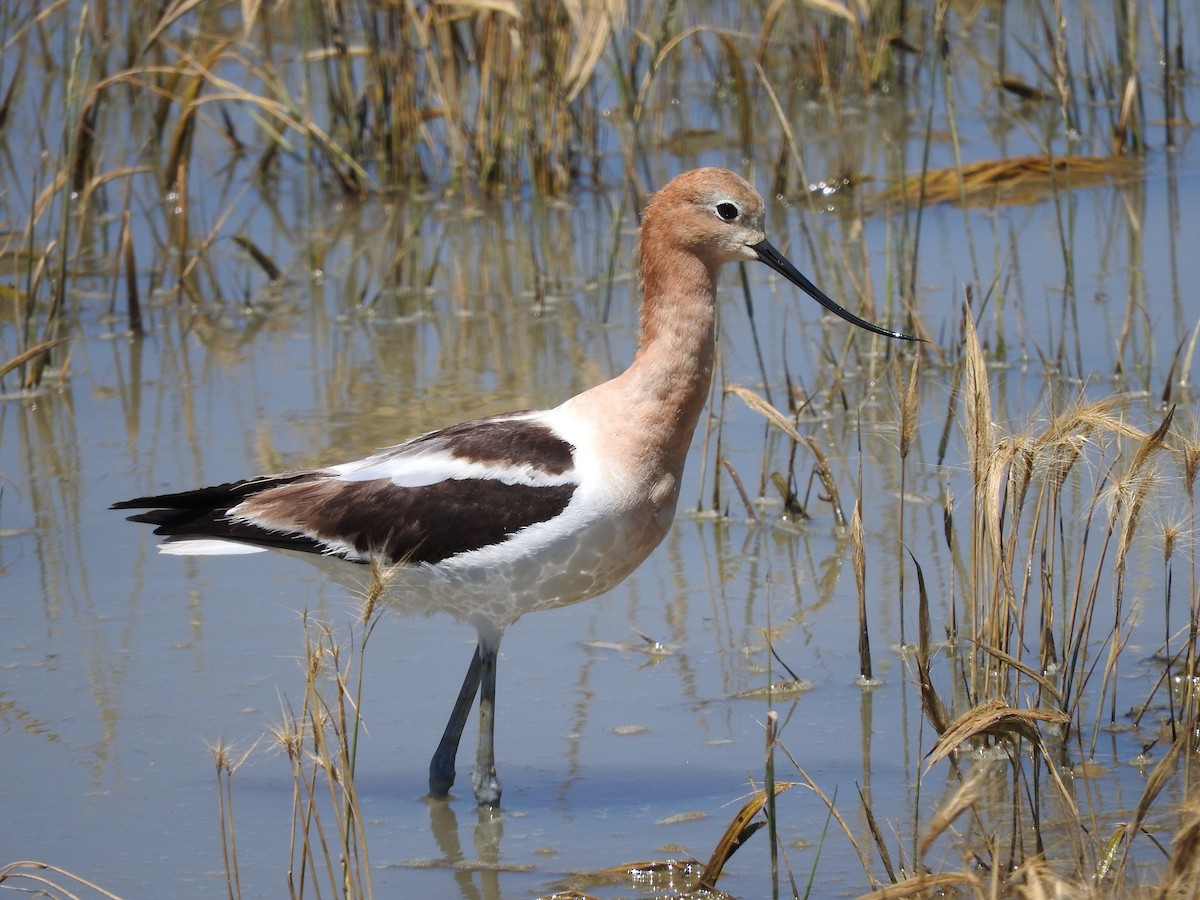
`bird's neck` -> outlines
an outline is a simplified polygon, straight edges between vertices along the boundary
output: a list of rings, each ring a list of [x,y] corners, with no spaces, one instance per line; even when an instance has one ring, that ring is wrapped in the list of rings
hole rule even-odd
[[[710,387],[715,347],[715,318],[714,295],[717,270],[689,252],[659,247],[647,257],[643,246],[641,338],[636,356],[629,368],[607,385],[619,398],[623,424],[641,445],[641,458],[654,457],[657,467],[677,475],[681,470]]]

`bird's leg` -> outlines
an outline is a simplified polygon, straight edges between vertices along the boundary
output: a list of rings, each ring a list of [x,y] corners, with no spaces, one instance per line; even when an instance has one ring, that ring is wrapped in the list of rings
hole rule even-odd
[[[480,684],[482,669],[480,648],[476,646],[453,710],[437,749],[431,760],[429,775],[429,788],[431,796],[442,797],[447,795],[455,779],[455,761],[462,733]]]
[[[496,670],[498,647],[494,645],[486,646],[481,644],[479,648],[479,661],[482,669],[481,673],[479,712],[480,712],[478,746],[472,780],[475,797],[479,806],[498,806],[501,794],[501,785],[496,773],[494,751],[494,737]]]

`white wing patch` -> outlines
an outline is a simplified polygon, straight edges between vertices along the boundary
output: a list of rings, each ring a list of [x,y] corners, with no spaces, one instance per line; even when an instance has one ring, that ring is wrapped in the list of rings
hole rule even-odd
[[[479,479],[496,480],[506,484],[534,486],[552,486],[573,483],[577,480],[571,473],[553,475],[528,464],[502,463],[491,461],[478,461],[457,457],[443,449],[419,449],[414,452],[402,446],[359,461],[330,467],[324,469],[342,480],[353,481],[387,480],[399,487],[414,488],[432,485],[446,480]]]
[[[505,484],[537,487],[556,486],[576,483],[579,475],[569,469],[561,473],[547,472],[547,461],[533,457],[518,458],[500,451],[483,457],[464,447],[461,433],[433,432],[359,460],[322,469],[340,480],[356,482],[362,481],[387,480],[398,487],[407,488],[425,487],[449,480],[494,480]],[[511,425],[528,421],[532,432],[555,434],[552,426],[530,415],[493,420]]]

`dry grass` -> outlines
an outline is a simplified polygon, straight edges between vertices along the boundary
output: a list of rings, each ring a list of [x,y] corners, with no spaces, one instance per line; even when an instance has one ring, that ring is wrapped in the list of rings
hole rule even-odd
[[[911,823],[914,855],[899,866],[908,875],[868,897],[919,897],[954,884],[957,896],[991,897],[1171,895],[1180,889],[1180,874],[1196,867],[1193,814],[1179,815],[1163,802],[1191,784],[1185,760],[1196,751],[1197,706],[1191,677],[1172,685],[1171,671],[1190,672],[1197,648],[1197,611],[1194,600],[1181,623],[1170,617],[1170,573],[1180,564],[1194,586],[1197,559],[1178,560],[1172,538],[1165,537],[1167,638],[1160,650],[1167,674],[1144,696],[1118,699],[1123,652],[1134,627],[1127,574],[1148,514],[1181,516],[1170,534],[1194,531],[1195,443],[1172,432],[1173,409],[1147,431],[1133,426],[1122,416],[1122,397],[1080,403],[1023,432],[1007,432],[998,424],[989,387],[988,362],[968,308],[964,314],[960,424],[972,485],[966,524],[961,515],[946,529],[952,555],[965,549],[957,595],[938,600],[951,614],[944,626],[956,651],[935,656],[930,649],[930,599],[918,564],[920,640],[909,660],[933,737],[922,766],[923,781],[937,771],[954,788],[930,821]],[[1098,735],[1130,707],[1139,721],[1146,709],[1160,710],[1158,759],[1128,820],[1113,827],[1098,785],[1086,775]],[[1175,849],[1158,889],[1145,886],[1147,866],[1169,842]],[[945,861],[957,855],[964,861],[961,871]]]
[[[0,889],[17,891],[42,897],[63,898],[69,900],[85,896],[91,896],[119,900],[117,896],[83,877],[51,864],[29,860],[19,860],[0,866]]]
[[[617,147],[635,210],[648,189],[641,174],[654,147],[685,149],[690,128],[675,129],[677,95],[694,83],[715,86],[708,140],[750,159],[768,158],[773,193],[794,193],[824,180],[807,173],[794,125],[817,105],[834,135],[844,130],[843,111],[868,97],[933,80],[947,64],[935,50],[946,40],[970,38],[981,10],[969,6],[951,23],[944,12],[884,3],[772,3],[760,11],[696,11],[669,0],[637,7],[620,0],[465,2],[289,0],[273,4],[176,0],[148,19],[131,7],[88,0],[80,4],[50,3],[27,16],[9,8],[0,20],[5,52],[45,78],[61,95],[40,103],[31,90],[39,83],[16,72],[0,88],[0,118],[12,133],[31,134],[39,170],[19,173],[0,204],[0,275],[21,326],[0,350],[0,382],[15,371],[20,389],[36,389],[46,375],[66,376],[81,291],[98,279],[134,335],[149,327],[145,307],[171,301],[182,310],[212,308],[229,294],[224,253],[240,247],[272,282],[321,268],[320,251],[307,244],[296,263],[276,260],[236,226],[235,208],[246,193],[278,194],[300,180],[310,217],[325,194],[361,197],[429,190],[467,197],[521,193],[555,196],[596,180]],[[1092,127],[1135,136],[1145,131],[1137,99],[1133,48],[1121,43],[1121,56],[1088,85],[1112,116]],[[1076,130],[1078,79],[1066,50],[1067,25],[1047,20],[1042,38],[1050,66],[1045,85],[1027,87],[1025,101],[1056,105]],[[1065,181],[1061,155],[1046,153],[1056,164],[1038,178],[1030,172],[1045,160],[1031,156],[1005,175],[958,165],[953,173],[917,175],[926,189],[962,199],[975,183]],[[1015,79],[972,58],[979,81],[1013,85]],[[25,126],[50,101],[61,130]],[[242,186],[211,208],[211,187],[219,181]],[[1085,179],[1100,161],[1077,158],[1069,177]],[[837,243],[819,235],[820,248],[832,259]],[[857,285],[851,296],[869,300],[871,285]],[[861,179],[854,167],[840,175],[848,185]],[[904,298],[907,316],[915,307],[912,290]]]
[[[40,172],[18,174],[33,181],[22,210],[22,191],[8,191],[0,221],[0,270],[21,326],[14,345],[0,353],[0,379],[16,370],[20,389],[36,389],[48,372],[65,376],[64,331],[74,320],[72,284],[83,274],[111,274],[113,305],[122,299],[129,331],[143,332],[145,296],[163,290],[186,306],[208,307],[221,295],[213,252],[229,234],[238,196],[215,211],[196,205],[213,180],[214,153],[223,155],[246,182],[241,193],[283,177],[297,160],[314,195],[332,186],[349,197],[422,188],[433,181],[466,192],[507,193],[531,183],[542,195],[560,194],[577,182],[600,125],[592,79],[626,13],[621,0],[561,3],[338,3],[303,0],[275,4],[181,3],[167,4],[156,21],[145,22],[141,11],[107,3],[51,4],[30,18],[4,13],[5,50],[37,64],[62,91],[61,134],[32,129],[42,146]],[[2,91],[4,119],[11,121],[37,99],[24,94],[28,81],[15,76]],[[246,234],[231,235],[273,282],[287,275]],[[157,246],[136,246],[129,216],[135,209],[157,235]],[[104,216],[116,192],[127,213],[114,223]],[[119,248],[107,261],[106,246]]]
[[[290,765],[293,785],[292,797],[291,862],[286,877],[290,897],[323,896],[326,889],[334,897],[370,898],[373,894],[367,836],[356,789],[355,777],[358,741],[364,725],[361,706],[367,647],[382,610],[381,601],[390,573],[378,568],[362,599],[357,625],[359,633],[348,651],[331,626],[304,616],[304,689],[298,712],[290,703],[284,703],[281,723],[271,731],[272,744],[283,751]],[[212,750],[217,768],[224,867],[229,897],[241,897],[240,874],[236,850],[232,778],[258,744],[236,757],[223,744]]]
[[[964,205],[1031,204],[1049,198],[1056,192],[1086,188],[1136,177],[1140,174],[1140,161],[1131,157],[1024,156],[1006,159],[982,161],[928,171],[909,177],[890,187],[873,201],[882,207],[914,205],[920,198],[926,204],[959,203]]]

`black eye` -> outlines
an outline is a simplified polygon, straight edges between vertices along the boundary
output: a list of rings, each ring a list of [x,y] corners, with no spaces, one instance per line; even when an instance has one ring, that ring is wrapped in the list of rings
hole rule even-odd
[[[729,202],[721,202],[715,208],[717,214],[725,221],[732,221],[738,218],[740,211],[736,204]]]

